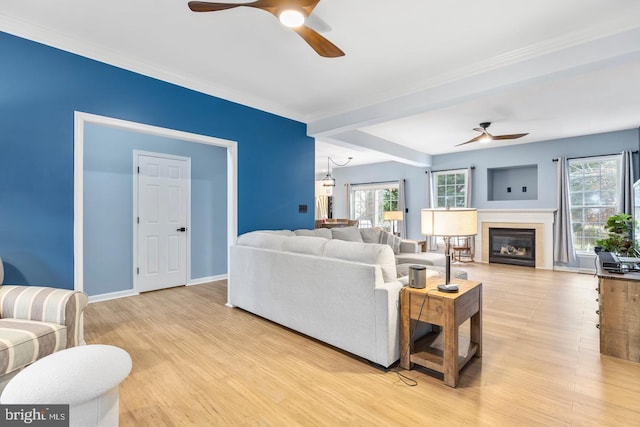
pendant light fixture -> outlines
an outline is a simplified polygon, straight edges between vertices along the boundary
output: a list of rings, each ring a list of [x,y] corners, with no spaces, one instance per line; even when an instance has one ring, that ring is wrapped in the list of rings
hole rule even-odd
[[[335,178],[331,176],[330,166],[330,162],[339,167],[343,167],[349,164],[353,158],[354,157],[348,157],[348,160],[343,164],[339,164],[329,157],[327,159],[327,174],[323,180],[322,180],[324,188],[325,187],[335,187]]]

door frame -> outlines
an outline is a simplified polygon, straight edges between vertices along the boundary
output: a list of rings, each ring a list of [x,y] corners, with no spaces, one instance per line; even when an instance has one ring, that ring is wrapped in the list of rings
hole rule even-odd
[[[139,176],[138,169],[140,156],[154,157],[173,160],[184,161],[186,162],[189,178],[187,186],[188,200],[186,218],[187,233],[185,233],[186,259],[185,284],[188,285],[191,279],[191,253],[190,249],[191,235],[191,157],[174,155],[165,153],[145,151],[133,149],[133,163],[132,167],[133,181],[133,216],[132,220],[133,228],[133,290],[138,294],[139,292],[137,268],[139,267],[138,259],[139,241],[139,225],[136,220],[139,215],[139,209],[138,205],[139,199]]]
[[[164,137],[226,148],[227,154],[227,276],[230,268],[229,256],[230,248],[237,237],[237,142],[209,136],[181,131],[129,121],[77,111],[74,111],[74,258],[74,290],[84,291],[84,247],[83,243],[84,235],[84,212],[83,208],[84,198],[84,130],[85,124],[93,124],[106,126]],[[132,289],[128,291],[117,292],[113,297],[136,295],[136,291]]]

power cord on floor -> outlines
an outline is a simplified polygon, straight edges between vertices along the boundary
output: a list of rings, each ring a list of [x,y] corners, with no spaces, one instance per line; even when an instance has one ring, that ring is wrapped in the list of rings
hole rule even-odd
[[[418,385],[418,381],[415,379],[409,377],[403,373],[398,370],[392,370],[391,371],[396,373],[399,379],[406,385],[410,387],[414,387]],[[411,345],[415,337],[416,330],[418,329],[416,325],[411,332],[411,336],[407,345],[404,349],[401,349],[401,354],[400,361],[410,352]],[[424,308],[425,304],[429,298],[429,294],[433,292],[437,292],[437,289],[431,289],[426,292],[423,299],[417,318],[420,319]],[[400,366],[397,366],[396,368],[400,369]],[[398,308],[401,310],[401,307]],[[408,320],[411,322],[411,319]],[[418,322],[416,319],[416,323]]]

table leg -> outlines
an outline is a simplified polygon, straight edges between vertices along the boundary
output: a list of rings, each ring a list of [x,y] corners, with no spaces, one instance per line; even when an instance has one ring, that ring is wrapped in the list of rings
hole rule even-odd
[[[444,383],[451,387],[456,387],[459,378],[458,363],[458,335],[457,326],[455,320],[455,304],[451,299],[446,302],[449,307],[445,307],[444,312],[444,323],[443,328],[444,338],[443,365]]]
[[[410,356],[413,349],[413,343],[411,339],[410,301],[410,294],[401,289],[400,294],[400,307],[401,313],[400,317],[401,321],[400,330],[400,353],[401,357],[400,362],[400,367],[404,369],[411,369]]]
[[[470,331],[470,340],[478,345],[478,349],[474,357],[478,357],[478,358],[482,356],[482,287],[479,287],[478,294],[478,312],[474,314],[471,318]]]

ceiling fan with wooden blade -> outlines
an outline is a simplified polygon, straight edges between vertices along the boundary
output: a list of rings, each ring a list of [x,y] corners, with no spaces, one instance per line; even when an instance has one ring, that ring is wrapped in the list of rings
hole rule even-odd
[[[488,142],[498,140],[504,140],[517,139],[522,137],[528,135],[528,133],[513,134],[501,135],[493,135],[488,132],[487,129],[491,124],[491,122],[484,122],[480,124],[480,128],[474,128],[475,131],[481,132],[481,134],[475,137],[470,140],[456,145],[459,146],[475,142]]]
[[[194,1],[190,1],[188,5],[191,10],[195,12],[212,12],[232,9],[238,7],[248,7],[263,10],[272,14],[284,25],[293,29],[308,44],[321,56],[331,58],[345,56],[344,52],[312,28],[308,20],[320,0],[258,0],[250,3],[225,3]],[[324,22],[316,17],[314,21],[323,25]],[[326,28],[329,28],[325,23]]]

